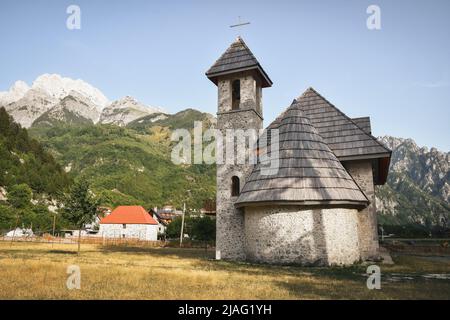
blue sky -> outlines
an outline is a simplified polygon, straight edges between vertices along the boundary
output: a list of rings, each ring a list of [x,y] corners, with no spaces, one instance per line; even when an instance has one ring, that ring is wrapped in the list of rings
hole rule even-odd
[[[39,0],[0,0],[0,91],[8,89],[15,80],[23,80],[30,84],[39,75],[45,73],[58,73],[64,76],[83,79],[100,89],[111,101],[129,94],[146,104],[161,106],[169,112],[176,112],[190,106],[206,112],[215,113],[217,104],[216,88],[203,74],[237,36],[236,30],[228,28],[240,17],[252,23],[239,32],[274,82],[273,87],[264,91],[264,113],[266,126],[273,119],[310,85],[351,117],[371,115],[374,135],[390,135],[414,138],[420,145],[433,146],[445,151],[450,151],[450,18],[450,1],[383,1],[379,0],[315,1],[210,1],[168,0],[163,1]],[[81,30],[66,29],[66,7],[76,3],[81,9]],[[375,4],[381,8],[381,30],[368,30],[366,26],[367,6]]]

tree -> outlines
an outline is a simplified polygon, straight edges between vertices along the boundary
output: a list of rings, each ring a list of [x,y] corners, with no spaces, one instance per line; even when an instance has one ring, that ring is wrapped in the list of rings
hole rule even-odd
[[[11,241],[11,245],[14,240],[15,232],[17,228],[20,218],[23,214],[26,208],[30,207],[30,202],[32,198],[32,191],[30,187],[26,184],[19,184],[11,187],[8,191],[7,195],[8,199],[8,203],[15,209],[16,215],[16,219],[13,234]]]
[[[26,184],[17,184],[19,185],[15,185],[10,188],[7,195],[9,204],[16,209],[23,209],[29,206],[30,206],[30,202],[32,198],[32,191],[30,187]]]
[[[180,237],[181,227],[182,220],[181,217],[176,217],[176,218],[172,220],[168,226],[167,225],[166,234],[167,238],[171,239]],[[185,220],[185,227],[186,229],[187,221],[187,220]]]
[[[24,211],[22,222],[26,225],[32,225],[34,229],[38,230],[42,232],[50,232],[52,225],[52,215],[49,211],[47,205],[41,203],[36,205],[31,208]]]
[[[92,194],[89,189],[89,184],[84,180],[78,180],[74,184],[70,189],[69,194],[64,199],[63,217],[76,226],[79,230],[78,241],[78,255],[80,252],[81,231],[85,224],[92,223],[99,212],[99,208],[100,200]]]
[[[9,206],[4,205],[0,204],[0,230],[11,230],[12,227],[15,221],[16,216],[13,209]]]
[[[206,246],[208,241],[212,241],[215,239],[216,231],[216,225],[215,220],[214,220],[209,217],[203,217],[201,218],[197,218],[193,220],[192,225],[192,231],[191,231],[193,239],[206,242],[205,243],[205,248],[208,247]]]

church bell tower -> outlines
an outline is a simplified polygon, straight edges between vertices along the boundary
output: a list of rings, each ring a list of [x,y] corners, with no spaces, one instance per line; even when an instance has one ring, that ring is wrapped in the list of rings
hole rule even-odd
[[[272,82],[241,37],[238,37],[206,73],[207,77],[218,87],[218,101],[217,126],[224,138],[231,128],[245,130],[251,129],[258,130],[263,129],[262,88],[271,87]],[[241,209],[235,208],[235,203],[244,184],[246,179],[252,171],[254,165],[250,163],[229,163],[225,161],[217,164],[217,191],[216,199],[217,229],[216,242],[217,258],[232,260],[240,260],[245,259],[245,249],[244,215]],[[224,160],[226,156],[225,143],[219,147],[223,148]]]

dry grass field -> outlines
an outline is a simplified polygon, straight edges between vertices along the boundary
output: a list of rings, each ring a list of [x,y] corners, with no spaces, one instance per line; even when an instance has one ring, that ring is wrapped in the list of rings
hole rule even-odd
[[[382,281],[380,290],[368,290],[366,286],[365,266],[357,266],[342,268],[320,268],[284,266],[285,267],[216,261],[212,260],[213,252],[199,249],[147,248],[116,246],[111,247],[83,244],[80,256],[76,255],[76,245],[28,243],[18,243],[0,242],[0,299],[450,299],[450,280],[435,279],[436,275],[450,275],[450,263],[448,258],[435,258],[411,256],[394,256],[395,265],[381,265]],[[66,272],[68,265],[79,265],[81,272],[81,290],[68,290],[66,286],[67,276]]]

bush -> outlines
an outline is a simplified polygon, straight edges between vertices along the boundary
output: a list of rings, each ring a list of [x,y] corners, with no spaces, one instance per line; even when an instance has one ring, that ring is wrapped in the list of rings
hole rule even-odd
[[[215,240],[216,232],[216,225],[215,220],[214,220],[209,217],[201,217],[203,218],[199,218],[193,219],[192,224],[192,239],[195,240],[204,241],[206,242]]]
[[[179,238],[180,236],[182,220],[182,217],[176,217],[168,226],[166,230],[166,236],[168,239],[172,239]],[[189,216],[185,216],[184,227],[184,231],[183,229],[184,234],[189,234],[187,235],[191,236],[190,232],[191,230],[191,220],[192,220]]]
[[[215,240],[215,236],[216,228],[215,219],[211,219],[210,217],[197,217],[193,218],[185,215],[184,228],[184,233],[189,235],[190,240],[206,242],[210,242]],[[182,217],[177,217],[169,224],[166,230],[166,235],[168,239],[172,239],[179,238],[181,229]]]
[[[428,227],[424,225],[418,224],[409,224],[405,225],[382,225],[385,235],[394,234],[395,238],[430,238],[430,236],[434,238],[445,238],[450,236],[450,228],[441,226],[434,226]]]
[[[3,232],[11,230],[14,226],[15,225],[16,215],[11,207],[3,205],[0,205],[0,232],[3,233]]]

